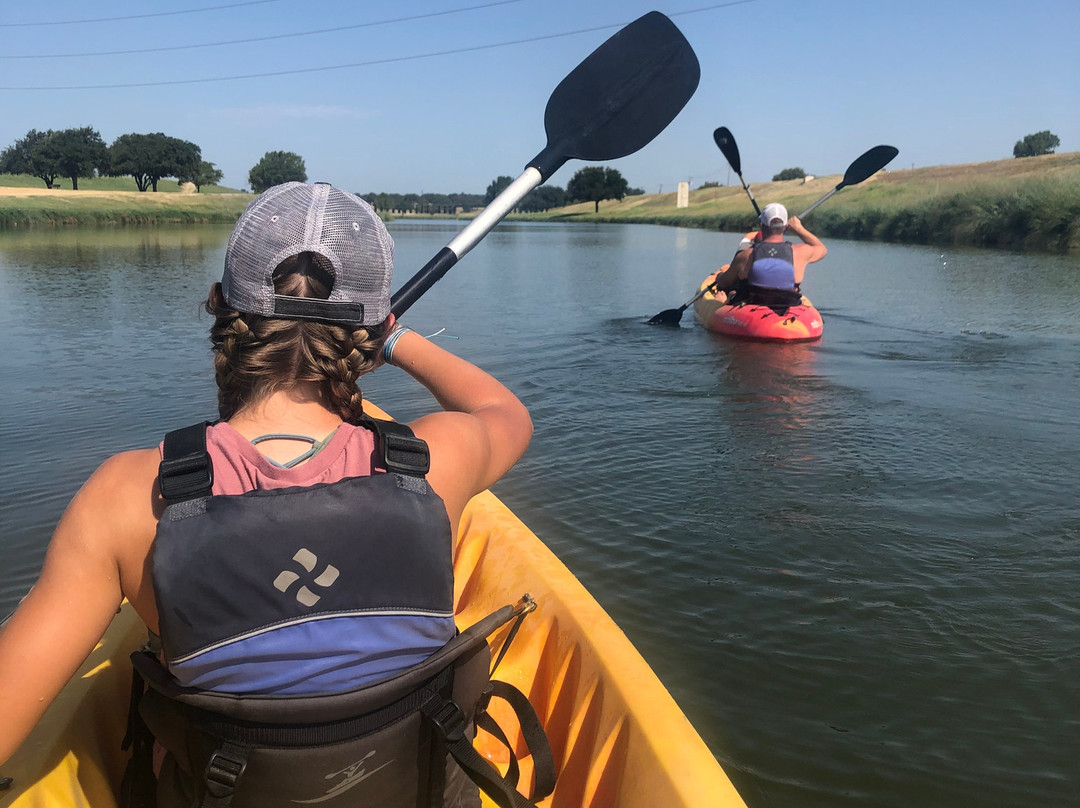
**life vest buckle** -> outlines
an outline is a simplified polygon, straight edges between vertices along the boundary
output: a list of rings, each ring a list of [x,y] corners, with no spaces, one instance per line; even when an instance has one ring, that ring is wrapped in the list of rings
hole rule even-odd
[[[417,437],[387,431],[383,435],[384,445],[385,463],[388,470],[412,476],[423,476],[430,470],[430,457],[426,443]]]
[[[444,738],[451,743],[465,739],[466,721],[463,712],[453,701],[446,701],[434,712],[428,714],[429,719],[435,724]]]
[[[163,498],[170,504],[212,495],[213,475],[213,464],[206,446],[206,429],[209,423],[203,422],[166,434],[164,441],[163,458],[159,466],[158,488]]]
[[[235,790],[236,784],[245,771],[247,763],[246,756],[231,756],[222,750],[217,750],[209,759],[204,776],[208,792],[217,799],[223,799],[232,795]]]

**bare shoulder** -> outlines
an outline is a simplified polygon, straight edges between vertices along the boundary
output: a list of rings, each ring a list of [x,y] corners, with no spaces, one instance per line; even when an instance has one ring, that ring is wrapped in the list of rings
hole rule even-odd
[[[104,461],[93,473],[72,500],[62,519],[54,539],[82,541],[91,540],[108,542],[112,538],[123,538],[132,531],[143,532],[155,524],[161,508],[156,484],[159,456],[157,449],[137,449],[116,454]]]

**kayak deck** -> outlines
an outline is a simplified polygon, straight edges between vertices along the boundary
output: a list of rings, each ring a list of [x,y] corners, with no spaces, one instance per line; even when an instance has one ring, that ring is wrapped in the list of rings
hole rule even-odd
[[[548,733],[558,774],[555,792],[540,804],[549,808],[648,808],[710,805],[719,808],[743,808],[745,804],[708,748],[651,669],[614,622],[550,550],[489,491],[472,499],[461,521],[455,556],[455,593],[459,626],[467,626],[528,592],[539,608],[527,617],[495,676],[515,685],[529,697]],[[0,791],[0,806],[18,808],[113,808],[126,756],[119,748],[125,728],[131,672],[128,655],[145,641],[145,627],[126,603],[99,645],[15,756],[0,769],[0,775],[15,778],[10,791]],[[496,699],[490,711],[504,729],[519,756],[527,753],[510,711]],[[475,744],[482,754],[504,769],[507,755],[502,745],[481,731]],[[531,783],[531,760],[521,759],[522,784]],[[494,651],[501,647],[501,633],[491,639]]]

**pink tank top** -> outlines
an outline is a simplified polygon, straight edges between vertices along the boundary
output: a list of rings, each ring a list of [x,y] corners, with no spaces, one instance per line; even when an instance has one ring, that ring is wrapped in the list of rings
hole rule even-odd
[[[282,468],[272,463],[250,442],[227,423],[222,422],[207,428],[207,449],[212,461],[214,476],[212,494],[217,495],[239,495],[255,489],[267,490],[336,482],[347,477],[368,476],[380,470],[375,464],[375,445],[373,433],[365,428],[344,423],[339,427],[327,445],[307,461],[291,468]]]

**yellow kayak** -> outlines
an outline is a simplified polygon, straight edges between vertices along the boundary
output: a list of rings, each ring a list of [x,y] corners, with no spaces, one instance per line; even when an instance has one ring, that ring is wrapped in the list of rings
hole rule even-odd
[[[455,565],[455,591],[459,626],[465,627],[528,592],[538,602],[538,609],[527,617],[496,675],[526,693],[545,726],[559,773],[554,793],[539,805],[554,808],[624,808],[737,807],[745,804],[718,763],[660,681],[619,628],[554,554],[494,495],[485,491],[470,502],[460,524]],[[113,808],[126,754],[119,749],[126,723],[131,677],[128,655],[145,641],[145,627],[126,603],[99,645],[15,756],[0,769],[0,776],[14,779],[9,789],[0,791],[2,808]],[[477,748],[502,769],[506,753],[501,744],[480,732]],[[519,749],[524,749],[512,730],[514,722],[497,711],[498,701],[490,710]],[[522,760],[522,783],[530,782],[530,760]]]

